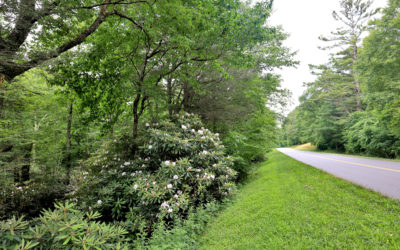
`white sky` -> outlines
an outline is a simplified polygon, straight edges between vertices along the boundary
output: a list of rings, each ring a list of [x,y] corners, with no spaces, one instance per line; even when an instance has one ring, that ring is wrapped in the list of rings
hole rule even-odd
[[[311,75],[308,65],[313,64],[317,65],[328,62],[329,51],[324,51],[317,48],[325,44],[317,38],[321,35],[328,35],[337,28],[340,24],[333,19],[331,11],[340,9],[340,0],[274,0],[273,14],[268,22],[272,25],[281,25],[286,33],[289,33],[289,37],[283,44],[293,51],[297,51],[296,60],[301,62],[296,68],[286,68],[276,72],[282,75],[283,83],[283,87],[289,89],[292,93],[292,100],[293,104],[289,106],[288,111],[292,110],[299,104],[298,99],[305,89],[302,84],[305,82],[310,82],[314,80],[315,76]],[[374,7],[385,7],[387,0],[374,0]]]

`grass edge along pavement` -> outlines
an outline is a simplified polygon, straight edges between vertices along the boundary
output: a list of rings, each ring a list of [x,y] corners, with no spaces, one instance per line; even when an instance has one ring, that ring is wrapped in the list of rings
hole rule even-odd
[[[335,177],[312,167],[299,162],[275,150],[268,154],[269,160],[260,166],[250,181],[242,187],[234,200],[209,224],[201,238],[202,249],[286,249],[322,248],[357,249],[400,249],[400,201],[384,197],[379,194]]]
[[[368,155],[363,155],[345,152],[338,151],[330,149],[328,150],[318,150],[316,146],[311,144],[312,143],[304,143],[306,144],[295,145],[288,148],[290,148],[302,151],[314,152],[321,153],[337,155],[344,156],[360,158],[366,159],[379,160],[396,162],[400,162],[400,158],[386,158]]]

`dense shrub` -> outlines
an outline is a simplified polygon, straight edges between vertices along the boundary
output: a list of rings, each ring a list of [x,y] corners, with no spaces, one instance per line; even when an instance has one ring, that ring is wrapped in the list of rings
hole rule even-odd
[[[0,186],[1,189],[0,194],[0,219],[10,218],[13,216],[19,216],[24,215],[28,217],[34,217],[39,215],[43,208],[53,208],[53,204],[55,201],[64,197],[66,187],[62,183],[47,181],[39,181],[37,182],[26,182],[22,185],[16,185],[12,183],[5,184]]]
[[[186,216],[189,207],[224,199],[233,191],[235,186],[233,182],[236,173],[232,168],[232,159],[224,154],[224,147],[216,134],[211,133],[208,129],[204,129],[199,118],[189,114],[177,116],[174,121],[166,121],[151,124],[146,123],[141,132],[142,137],[138,141],[139,147],[135,148],[135,144],[129,136],[124,136],[107,144],[98,153],[86,162],[87,172],[80,173],[77,177],[79,187],[75,196],[82,209],[92,208],[99,211],[104,219],[111,221],[115,220],[126,221],[130,230],[135,231],[145,228],[149,232],[153,223],[162,218],[169,221]]]
[[[377,117],[377,114],[367,111],[362,112],[357,112],[352,114],[348,119],[347,127],[344,132],[344,137],[346,141],[345,147],[348,152],[357,153],[365,153],[363,154],[392,158],[400,156],[400,139],[393,135],[382,117]]]
[[[59,204],[55,204],[56,210],[45,210],[38,220],[32,222],[31,226],[21,217],[18,219],[13,218],[0,222],[0,248],[5,249],[29,249],[35,247],[40,247],[40,249],[119,249],[129,249],[129,240],[126,238],[127,230],[120,226],[112,225],[95,221],[100,217],[100,213],[91,211],[85,214],[75,208],[75,203],[66,203],[65,205]]]

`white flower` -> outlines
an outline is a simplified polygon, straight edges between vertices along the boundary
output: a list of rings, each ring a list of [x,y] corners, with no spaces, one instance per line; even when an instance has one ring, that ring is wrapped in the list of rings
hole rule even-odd
[[[211,166],[215,167],[218,165],[214,164]]]
[[[132,178],[134,175],[135,177],[135,173],[131,173]]]
[[[168,204],[165,200],[161,205],[161,207],[165,208],[170,206]]]
[[[216,133],[215,136],[219,137],[219,133]]]
[[[173,179],[177,180],[179,178],[178,175],[174,175],[173,178]]]
[[[201,135],[203,135],[203,131],[202,130],[198,130],[198,133]]]
[[[98,205],[101,205],[102,203],[101,199],[100,201],[99,199],[97,202]]]
[[[147,166],[144,164],[142,164],[142,168],[145,168]]]
[[[126,166],[130,165],[130,162],[125,162],[124,165]]]
[[[145,126],[148,127],[151,125],[148,123],[146,123]]]
[[[154,182],[152,182],[153,185],[157,185],[156,184],[155,180]]]
[[[168,188],[170,189],[174,186],[172,184],[168,184],[167,187]]]
[[[209,153],[205,150],[201,153],[206,154],[207,154]]]
[[[148,147],[149,149],[153,149],[151,148],[154,146],[150,145]]]
[[[166,162],[165,160],[165,165],[168,166],[170,165],[170,161],[168,159]]]
[[[124,168],[124,165],[121,165],[120,167],[121,169]]]
[[[136,183],[133,187],[135,191],[138,187],[138,186]]]
[[[190,130],[194,133],[196,132],[195,129]]]
[[[172,207],[171,209],[170,207],[168,210],[168,213],[172,213],[173,211]]]
[[[178,195],[176,193],[174,196],[175,199],[178,199]]]
[[[187,128],[187,126],[183,125],[180,127],[184,130],[188,129]]]
[[[215,177],[215,175],[210,175],[211,179],[214,179]]]
[[[126,172],[124,172],[123,171],[122,176],[125,176],[126,174]]]
[[[149,159],[150,158],[145,158],[146,163]]]

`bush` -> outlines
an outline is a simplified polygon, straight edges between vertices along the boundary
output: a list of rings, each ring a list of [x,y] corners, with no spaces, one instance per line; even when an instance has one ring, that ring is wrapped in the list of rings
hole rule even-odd
[[[392,158],[400,156],[400,139],[394,136],[387,127],[383,119],[376,116],[376,114],[367,111],[363,112],[357,112],[352,114],[348,119],[348,123],[344,133],[344,137],[346,141],[345,147],[348,152],[357,153],[364,153],[368,155],[378,156]]]
[[[122,227],[94,221],[101,216],[98,212],[91,211],[85,214],[76,209],[74,203],[68,203],[64,204],[55,204],[56,210],[45,210],[38,220],[31,226],[21,217],[18,219],[12,218],[6,221],[0,221],[0,248],[5,249],[29,249],[35,247],[39,247],[43,249],[120,249],[123,247],[128,250],[129,240],[125,237],[128,232]]]
[[[199,118],[190,114],[180,115],[173,121],[166,121],[150,124],[146,123],[141,132],[142,137],[138,141],[139,147],[135,148],[135,144],[129,136],[123,136],[119,139],[107,144],[98,153],[86,162],[87,172],[80,173],[77,177],[79,187],[74,197],[77,199],[82,209],[92,208],[98,210],[106,220],[127,221],[130,230],[134,231],[143,230],[150,232],[153,224],[161,218],[167,221],[185,217],[190,207],[194,207],[227,197],[234,189],[235,185],[233,181],[236,173],[232,168],[232,159],[224,154],[224,147],[216,134],[211,133],[208,129],[204,129]]]
[[[51,182],[39,181],[37,182],[25,182],[24,185],[16,185],[13,183],[9,183],[1,186],[0,197],[0,219],[10,218],[14,216],[18,217],[22,215],[29,217],[34,217],[39,215],[43,208],[53,208],[53,204],[55,201],[63,198],[65,193],[65,185],[58,182]]]

